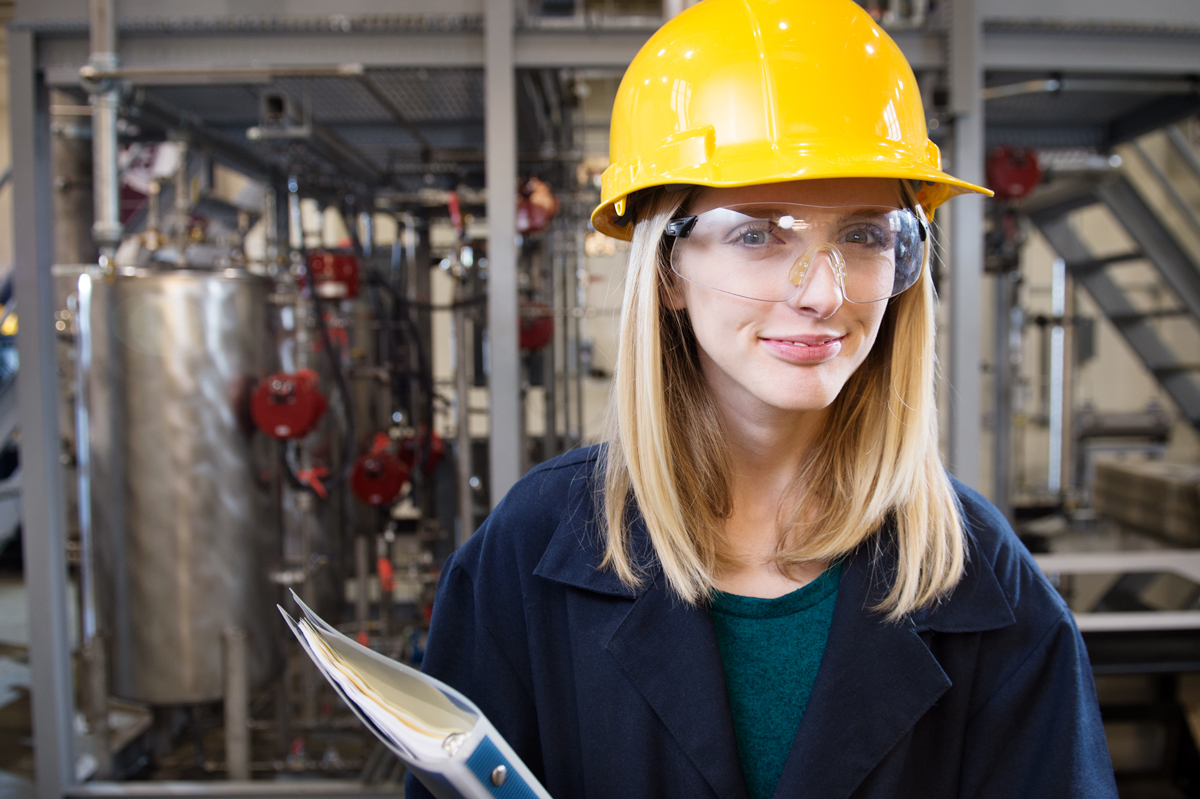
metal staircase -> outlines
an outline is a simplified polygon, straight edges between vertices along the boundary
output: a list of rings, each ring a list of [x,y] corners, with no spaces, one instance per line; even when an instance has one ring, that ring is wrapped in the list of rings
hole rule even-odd
[[[1085,289],[1195,429],[1200,430],[1200,338],[1200,250],[1187,244],[1188,232],[1180,227],[1190,227],[1200,242],[1200,216],[1180,191],[1179,181],[1191,180],[1200,185],[1200,160],[1182,132],[1173,126],[1167,133],[1169,144],[1176,152],[1184,174],[1167,174],[1136,141],[1132,146],[1145,166],[1146,180],[1159,184],[1155,190],[1173,207],[1174,229],[1169,225],[1126,173],[1117,173],[1046,193],[1027,208],[1029,217],[1064,262],[1069,273]],[[1079,234],[1071,220],[1073,213],[1095,205],[1103,206],[1136,246],[1127,252],[1099,256]],[[1155,268],[1164,291],[1174,299],[1165,307],[1144,309],[1115,276],[1116,270],[1130,262],[1147,262]],[[1179,336],[1163,323],[1172,319],[1183,319],[1195,329],[1196,335]]]

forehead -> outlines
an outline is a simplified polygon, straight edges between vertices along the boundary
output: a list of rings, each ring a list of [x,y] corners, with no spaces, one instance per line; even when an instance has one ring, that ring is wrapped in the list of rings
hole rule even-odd
[[[889,206],[901,204],[902,199],[898,181],[878,178],[838,178],[790,181],[731,188],[704,188],[690,205],[689,212],[696,214],[719,207],[748,203],[775,202],[822,206]]]

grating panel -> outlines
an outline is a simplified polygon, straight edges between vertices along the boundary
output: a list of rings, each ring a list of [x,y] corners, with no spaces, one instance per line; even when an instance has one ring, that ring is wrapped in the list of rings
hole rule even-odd
[[[1152,95],[1117,92],[1065,92],[1059,93],[1041,92],[990,100],[985,104],[988,123],[1042,125],[1066,124],[1075,125],[1106,125],[1152,99]]]
[[[334,125],[347,122],[392,121],[390,113],[373,98],[368,90],[354,78],[323,77],[319,78],[289,78],[276,80],[275,88],[284,92],[302,109],[305,95],[311,106],[313,118],[325,124]]]
[[[405,116],[410,121],[453,121],[482,120],[484,113],[483,71],[473,69],[402,69],[370,72],[369,78]]]

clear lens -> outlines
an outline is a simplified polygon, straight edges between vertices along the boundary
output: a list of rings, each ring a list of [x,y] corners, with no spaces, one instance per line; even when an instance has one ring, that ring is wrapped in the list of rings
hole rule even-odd
[[[857,303],[875,302],[892,297],[912,286],[919,276],[925,253],[920,219],[909,209],[848,207],[831,208],[784,204],[726,206],[699,214],[687,235],[675,239],[672,250],[672,268],[682,278],[731,294],[762,301],[785,301],[793,298],[813,269],[828,267],[834,271],[846,300]]]

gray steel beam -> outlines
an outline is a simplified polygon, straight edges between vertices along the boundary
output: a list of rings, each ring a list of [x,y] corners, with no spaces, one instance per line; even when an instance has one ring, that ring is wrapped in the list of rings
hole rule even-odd
[[[37,78],[35,34],[27,31],[10,31],[8,40],[14,191],[23,200],[14,204],[15,292],[21,303],[19,410],[21,441],[25,578],[29,616],[32,703],[38,799],[59,799],[73,780],[74,764],[72,660],[68,632],[66,543],[59,421],[57,345],[54,327],[53,230],[48,91]]]
[[[519,348],[518,341],[519,309],[518,305],[515,200],[517,188],[516,92],[514,54],[514,0],[490,0],[486,5],[485,28],[485,74],[486,108],[485,128],[488,237],[488,299],[487,312],[491,414],[490,427],[490,500],[494,507],[521,475],[523,412],[521,397]]]
[[[483,35],[471,30],[328,33],[287,30],[267,33],[259,28],[239,32],[228,26],[229,36],[181,30],[158,34],[143,29],[122,38],[122,60],[125,65],[174,67],[292,65],[361,63],[370,68],[403,67],[483,67]],[[1200,72],[1200,35],[1152,36],[1132,33],[1099,35],[1086,29],[1078,30],[990,30],[981,40],[980,66],[988,70],[1000,70],[1179,76]],[[514,62],[518,68],[557,67],[623,69],[653,31],[649,28],[623,29],[583,29],[525,30],[516,32]],[[86,64],[88,45],[81,33],[57,28],[47,43],[41,64],[49,69],[48,83],[77,86],[78,68]],[[914,70],[941,69],[947,64],[945,36],[940,31],[890,31]]]
[[[1142,76],[1153,75],[1186,75],[1200,72],[1200,35],[1171,37],[1132,34],[1099,36],[1084,30],[1079,32],[1059,31],[989,32],[983,39],[982,63],[985,69],[1027,72],[1083,72],[1113,74],[1124,73]]]
[[[950,226],[950,361],[948,373],[950,384],[950,418],[948,436],[949,468],[961,481],[981,490],[980,460],[982,403],[981,348],[982,332],[981,317],[984,257],[983,238],[984,205],[982,196],[969,194],[955,199],[952,204]],[[983,184],[984,140],[984,115],[981,96],[982,72],[980,61],[982,25],[978,15],[977,0],[954,0],[951,7],[950,49],[950,106],[955,116],[953,132],[953,170],[959,178],[977,184]]]
[[[133,72],[155,68],[213,70],[254,69],[262,81],[268,79],[266,64],[283,69],[327,65],[361,64],[366,68],[393,68],[484,67],[484,36],[478,32],[458,32],[321,35],[286,32],[272,34],[256,33],[222,36],[174,33],[170,36],[141,35],[123,39],[121,53],[122,67]],[[654,30],[648,29],[523,30],[514,35],[513,64],[518,68],[588,68],[623,71]],[[78,86],[80,68],[88,63],[87,40],[77,36],[60,36],[49,40],[41,61],[47,72],[47,82],[56,86]],[[896,31],[892,35],[916,71],[943,67],[944,37],[938,32]]]

